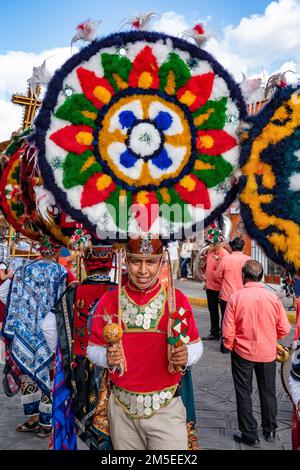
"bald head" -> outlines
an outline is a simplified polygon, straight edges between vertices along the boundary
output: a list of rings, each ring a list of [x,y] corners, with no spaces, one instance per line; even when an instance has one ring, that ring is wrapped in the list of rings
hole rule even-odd
[[[249,282],[257,282],[261,281],[263,274],[263,267],[261,263],[257,261],[253,260],[248,260],[244,265],[242,269],[244,283]]]

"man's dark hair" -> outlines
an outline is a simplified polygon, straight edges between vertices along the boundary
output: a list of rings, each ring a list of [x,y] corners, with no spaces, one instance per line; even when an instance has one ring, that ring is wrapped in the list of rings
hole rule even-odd
[[[234,251],[242,251],[244,248],[245,243],[243,239],[238,237],[238,238],[233,239],[229,244],[233,252]]]
[[[261,263],[257,261],[253,260],[248,260],[244,265],[242,269],[242,272],[244,276],[244,280],[247,281],[252,281],[257,282],[261,281],[263,274],[263,267]]]

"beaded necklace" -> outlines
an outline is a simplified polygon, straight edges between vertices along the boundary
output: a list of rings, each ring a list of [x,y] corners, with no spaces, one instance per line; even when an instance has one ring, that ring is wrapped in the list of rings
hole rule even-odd
[[[94,274],[87,277],[87,279],[91,281],[102,282],[108,282],[110,281],[110,277],[109,275],[99,274]]]

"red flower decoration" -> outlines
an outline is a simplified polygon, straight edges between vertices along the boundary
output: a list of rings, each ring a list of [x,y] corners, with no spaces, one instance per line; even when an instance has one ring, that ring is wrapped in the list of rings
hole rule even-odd
[[[83,91],[87,99],[89,99],[92,103],[97,109],[101,109],[104,105],[110,102],[111,98],[114,94],[114,90],[112,86],[106,78],[97,77],[95,73],[81,67],[77,69],[77,74]]]
[[[92,149],[93,134],[93,130],[91,127],[84,125],[69,125],[53,133],[50,137],[51,140],[59,146],[70,152],[73,152],[79,155],[89,149]]]
[[[132,69],[129,78],[128,83],[130,87],[137,87],[147,89],[151,88],[158,89],[159,87],[158,65],[150,47],[147,46],[138,54],[133,63]]]
[[[142,231],[148,231],[152,225],[159,216],[159,204],[155,192],[141,191],[133,196],[133,206],[131,209],[135,217],[138,221],[140,227]]]
[[[197,132],[197,136],[196,145],[197,151],[201,154],[206,154],[214,156],[220,155],[230,150],[236,146],[237,142],[235,138],[230,135],[225,131],[221,130],[202,130]]]
[[[83,208],[92,206],[96,204],[100,203],[104,201],[108,198],[112,191],[114,191],[116,187],[115,183],[112,181],[111,177],[102,173],[96,173],[89,179],[84,187],[83,192],[81,198],[81,204]]]
[[[177,96],[180,102],[187,105],[192,113],[202,106],[207,102],[211,95],[215,75],[211,72],[206,74],[195,76],[190,79],[185,86],[181,87],[177,92]]]
[[[206,185],[201,181],[194,175],[191,174],[184,177],[180,182],[175,185],[175,188],[182,200],[190,204],[194,205],[202,205],[206,209],[210,209],[211,205],[210,198]]]

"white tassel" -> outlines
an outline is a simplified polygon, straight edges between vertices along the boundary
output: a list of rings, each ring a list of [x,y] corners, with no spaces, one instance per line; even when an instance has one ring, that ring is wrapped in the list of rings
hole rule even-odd
[[[243,81],[240,83],[240,87],[245,101],[249,106],[253,104],[256,105],[259,101],[263,100],[264,88],[263,90],[262,79],[260,78],[254,78],[250,79],[242,72]]]
[[[47,190],[42,186],[34,186],[34,190],[36,197],[36,207],[38,212],[42,218],[44,220],[49,223],[53,221],[51,216],[50,215],[52,211],[52,207],[56,205],[55,199],[51,192]]]

